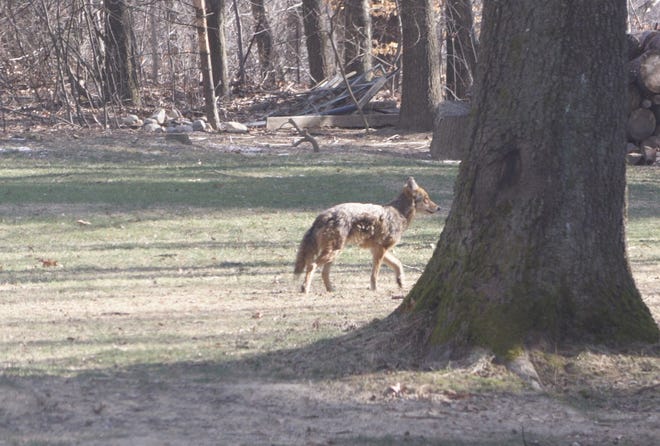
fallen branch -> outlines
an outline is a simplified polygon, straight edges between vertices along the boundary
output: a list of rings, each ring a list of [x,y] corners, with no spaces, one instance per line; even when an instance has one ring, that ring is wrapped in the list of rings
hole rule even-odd
[[[320,148],[318,143],[314,137],[310,135],[308,131],[301,129],[293,119],[289,119],[288,122],[295,128],[298,133],[302,138],[292,144],[296,147],[303,142],[306,141],[311,143],[313,147],[313,152],[320,152]]]

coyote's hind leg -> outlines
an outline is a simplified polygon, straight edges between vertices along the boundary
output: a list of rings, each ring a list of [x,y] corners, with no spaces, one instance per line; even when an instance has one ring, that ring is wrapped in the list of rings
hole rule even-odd
[[[330,279],[330,271],[332,263],[333,262],[328,262],[323,266],[322,273],[322,277],[326,290],[330,292],[334,291],[334,287],[331,282]]]
[[[317,267],[317,263],[312,262],[307,265],[306,269],[305,278],[302,286],[301,287],[301,292],[307,294],[309,293],[310,286],[313,274]]]
[[[342,250],[327,249],[322,252],[316,259],[316,263],[318,266],[322,266],[322,277],[326,290],[330,292],[334,291],[334,288],[331,282],[330,278],[330,274],[331,266],[333,262],[341,251]]]
[[[395,271],[396,277],[396,281],[400,289],[403,287],[403,266],[401,262],[394,255],[389,252],[385,252],[383,260],[390,267]]]

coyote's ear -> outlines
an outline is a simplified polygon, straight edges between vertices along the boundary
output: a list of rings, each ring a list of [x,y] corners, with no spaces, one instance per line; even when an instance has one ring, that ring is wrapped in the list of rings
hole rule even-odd
[[[407,188],[413,192],[417,190],[419,187],[413,177],[409,177],[406,182],[406,188]]]

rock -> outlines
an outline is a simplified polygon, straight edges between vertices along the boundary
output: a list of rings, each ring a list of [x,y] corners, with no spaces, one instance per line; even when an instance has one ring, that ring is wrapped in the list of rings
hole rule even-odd
[[[192,122],[192,127],[194,131],[206,131],[207,125],[206,121],[202,119],[198,119]]]
[[[143,130],[148,132],[159,133],[163,132],[163,128],[156,122],[145,122],[145,123],[142,128]]]
[[[182,116],[181,112],[176,109],[171,109],[173,110],[166,111],[166,113],[167,119],[174,120],[180,119]]]
[[[120,120],[120,125],[124,127],[128,127],[135,128],[141,127],[143,124],[143,122],[137,115],[131,114],[124,117]]]
[[[151,119],[153,119],[160,125],[161,125],[165,124],[168,118],[167,113],[165,109],[161,108],[156,111],[152,114]]]
[[[542,390],[541,381],[538,375],[535,367],[531,361],[527,352],[527,350],[513,359],[506,364],[507,368],[512,372],[519,376],[524,381],[533,389],[537,391]]]
[[[248,127],[243,124],[238,122],[232,121],[227,121],[229,122],[225,122],[221,123],[220,129],[223,131],[230,133],[247,133],[248,131]]]

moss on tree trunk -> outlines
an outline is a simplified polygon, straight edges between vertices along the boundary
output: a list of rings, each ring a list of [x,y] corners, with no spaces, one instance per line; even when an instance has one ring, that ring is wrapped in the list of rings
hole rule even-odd
[[[549,341],[554,344],[588,342],[624,344],[633,341],[657,341],[658,328],[634,284],[626,256],[625,227],[624,102],[626,79],[623,61],[625,52],[625,2],[615,0],[575,2],[552,0],[542,4],[484,1],[482,46],[468,156],[461,165],[454,202],[436,250],[426,270],[405,301],[405,307],[430,312],[433,326],[430,342],[456,352],[472,346],[488,347],[502,358],[513,358],[527,345]]]

